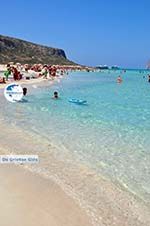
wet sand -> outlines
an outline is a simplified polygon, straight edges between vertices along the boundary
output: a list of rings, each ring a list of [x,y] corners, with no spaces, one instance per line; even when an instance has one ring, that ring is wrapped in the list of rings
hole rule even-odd
[[[55,184],[51,181],[45,179],[19,167],[11,165],[0,165],[0,179],[1,183],[0,190],[0,213],[1,225],[6,226],[50,226],[48,225],[57,226],[90,226],[91,224],[89,219],[83,210],[70,198],[61,190],[59,186]]]

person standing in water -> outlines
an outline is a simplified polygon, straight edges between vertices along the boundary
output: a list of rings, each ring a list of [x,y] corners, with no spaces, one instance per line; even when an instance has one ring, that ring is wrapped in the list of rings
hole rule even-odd
[[[23,95],[26,96],[27,94],[27,88],[25,86],[23,89]]]
[[[117,83],[122,83],[123,81],[121,77],[122,76],[118,76],[117,81]]]

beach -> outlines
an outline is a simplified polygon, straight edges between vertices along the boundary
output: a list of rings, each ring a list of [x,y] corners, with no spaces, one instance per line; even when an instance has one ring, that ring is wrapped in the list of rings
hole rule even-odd
[[[1,225],[10,226],[10,225],[21,226],[19,225],[26,226],[44,226],[48,225],[59,226],[57,225],[66,226],[75,226],[82,225],[89,226],[91,225],[90,221],[84,211],[70,198],[55,184],[48,180],[46,180],[23,169],[19,169],[14,166],[0,166],[0,178],[1,182],[0,193],[0,198],[1,200],[0,204],[1,212],[0,210]]]
[[[120,146],[117,146],[117,160],[113,166],[117,166],[115,175],[106,174],[107,161],[111,161],[108,167],[110,171],[112,162],[116,158],[116,154],[113,149],[115,135],[110,129],[101,127],[101,136],[99,136],[99,130],[92,120],[93,127],[87,130],[86,128],[93,118],[92,112],[85,113],[86,107],[82,108],[70,106],[67,101],[60,100],[57,103],[49,98],[50,94],[56,89],[62,94],[62,99],[65,99],[64,92],[68,95],[69,86],[72,92],[75,80],[74,74],[73,77],[61,79],[61,83],[54,82],[51,89],[48,82],[41,82],[36,84],[36,88],[32,88],[32,82],[28,81],[28,87],[29,93],[28,102],[24,104],[11,104],[7,103],[3,96],[3,90],[1,89],[0,101],[2,108],[0,114],[0,154],[37,154],[40,160],[39,164],[28,164],[15,166],[11,165],[0,165],[1,169],[1,187],[0,196],[2,200],[1,204],[4,208],[1,214],[6,226],[11,224],[8,218],[6,223],[4,217],[8,212],[15,226],[19,216],[18,211],[21,213],[20,222],[22,218],[26,225],[74,225],[90,225],[99,226],[103,225],[128,226],[149,226],[150,222],[149,211],[150,213],[149,198],[149,193],[144,190],[135,190],[131,180],[122,178],[125,171],[121,174],[122,170],[130,170],[129,175],[134,176],[137,181],[142,179],[131,173],[135,172],[129,168],[132,160],[132,169],[137,165],[135,160],[138,159],[139,168],[142,167],[139,158],[144,158],[148,168],[148,157],[142,156],[139,151],[135,156],[134,150],[138,148],[137,146],[132,146],[132,152],[126,141],[121,147],[121,151],[119,150]],[[79,77],[80,86],[86,82],[83,78],[84,74]],[[117,164],[122,163],[122,157],[125,164],[130,163],[128,167],[123,165],[119,168]],[[107,143],[111,143],[110,154],[105,147]],[[98,77],[93,75],[93,79],[97,83]],[[32,212],[25,208],[31,205]],[[107,140],[104,139],[103,132],[105,136],[107,130]],[[86,77],[86,81],[90,78],[90,74]],[[67,114],[63,109],[69,109]],[[135,166],[132,157],[134,153]],[[101,158],[106,155],[106,160]],[[117,178],[117,173],[122,176]],[[137,182],[136,188],[140,188]],[[26,216],[25,221],[23,216],[25,213]],[[148,172],[144,171],[146,177]],[[77,82],[76,90],[79,84]],[[111,156],[115,156],[113,160]],[[89,93],[91,92],[88,86]],[[98,134],[98,139],[95,135]]]
[[[149,23],[149,17],[150,1],[121,1],[117,0],[109,1],[30,1],[8,1],[1,1],[0,58],[0,226],[150,226],[150,57],[149,42],[150,38]]]

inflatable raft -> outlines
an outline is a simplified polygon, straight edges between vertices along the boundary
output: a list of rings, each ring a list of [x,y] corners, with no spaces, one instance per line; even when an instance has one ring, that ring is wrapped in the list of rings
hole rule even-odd
[[[74,103],[79,105],[83,105],[88,103],[86,102],[88,101],[79,99],[72,98],[68,100],[70,101],[68,102]]]

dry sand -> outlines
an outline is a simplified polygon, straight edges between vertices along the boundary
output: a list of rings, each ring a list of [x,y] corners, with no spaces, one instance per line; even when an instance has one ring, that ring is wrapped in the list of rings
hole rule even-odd
[[[0,89],[4,89],[8,84],[15,83],[22,85],[27,85],[36,84],[46,81],[50,81],[52,80],[48,79],[47,80],[40,77],[40,78],[33,79],[27,80],[24,79],[16,81],[12,81],[10,80],[6,83],[5,84],[1,83],[0,85]]]

